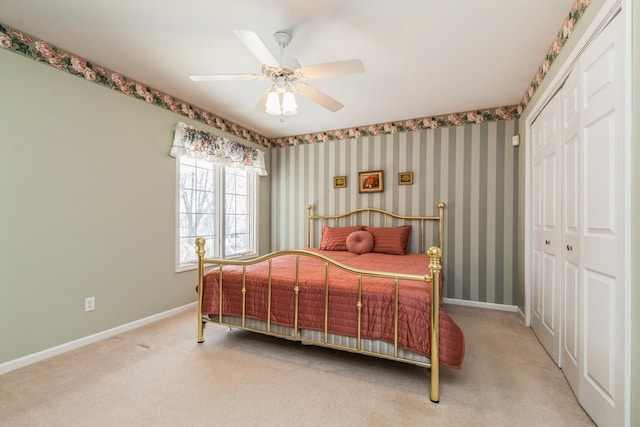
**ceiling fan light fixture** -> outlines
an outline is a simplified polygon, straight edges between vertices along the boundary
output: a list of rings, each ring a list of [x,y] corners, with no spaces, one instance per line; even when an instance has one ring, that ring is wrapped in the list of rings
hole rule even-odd
[[[284,93],[282,103],[282,114],[287,115],[293,115],[298,114],[296,110],[298,106],[297,105],[294,94],[289,90]]]
[[[274,115],[278,115],[282,114],[280,103],[280,98],[278,93],[275,88],[268,93],[267,98],[265,105],[265,110],[267,114]]]

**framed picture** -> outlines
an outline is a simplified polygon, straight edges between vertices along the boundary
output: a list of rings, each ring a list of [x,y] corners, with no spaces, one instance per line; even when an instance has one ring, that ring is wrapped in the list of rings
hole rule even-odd
[[[384,182],[383,173],[382,169],[377,171],[373,171],[359,172],[359,193],[382,192],[384,189]]]
[[[345,188],[346,186],[346,176],[335,176],[333,179],[333,184],[334,188]]]
[[[412,185],[413,183],[413,173],[411,172],[402,172],[398,174],[398,181],[399,185]]]

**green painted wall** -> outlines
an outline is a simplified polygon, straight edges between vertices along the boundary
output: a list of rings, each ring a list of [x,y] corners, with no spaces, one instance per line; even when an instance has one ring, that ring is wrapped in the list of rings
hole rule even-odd
[[[175,195],[175,160],[168,155],[173,138],[173,126],[178,121],[190,122],[183,117],[7,51],[0,50],[0,249],[0,364],[196,301],[197,272],[174,273]],[[270,177],[260,178],[261,253],[269,251],[269,217]],[[96,311],[84,313],[84,299],[88,296],[96,296]],[[189,123],[199,128],[214,131],[199,123]]]

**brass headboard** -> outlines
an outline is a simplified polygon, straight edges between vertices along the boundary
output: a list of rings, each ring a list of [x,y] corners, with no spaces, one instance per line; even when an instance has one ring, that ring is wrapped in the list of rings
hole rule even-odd
[[[312,247],[312,221],[320,221],[320,231],[327,225],[333,226],[346,225],[360,225],[371,226],[372,222],[372,215],[378,215],[383,217],[382,226],[384,227],[388,226],[388,220],[394,220],[401,221],[401,225],[410,222],[419,221],[420,249],[420,253],[426,253],[425,242],[425,224],[429,221],[438,221],[438,246],[444,254],[444,210],[446,205],[443,201],[438,204],[438,215],[432,216],[414,216],[400,215],[384,210],[376,208],[361,208],[343,214],[335,215],[313,215],[311,203],[306,205],[307,213],[307,222],[306,247]]]

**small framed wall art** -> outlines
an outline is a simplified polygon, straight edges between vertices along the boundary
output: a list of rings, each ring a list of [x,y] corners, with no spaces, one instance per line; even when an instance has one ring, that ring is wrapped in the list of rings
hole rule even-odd
[[[384,189],[384,179],[382,170],[373,171],[359,172],[359,193],[382,192]]]
[[[413,183],[413,172],[402,172],[398,174],[398,184],[401,185],[412,185]]]
[[[336,188],[346,188],[346,176],[335,176],[333,179],[333,187]]]

